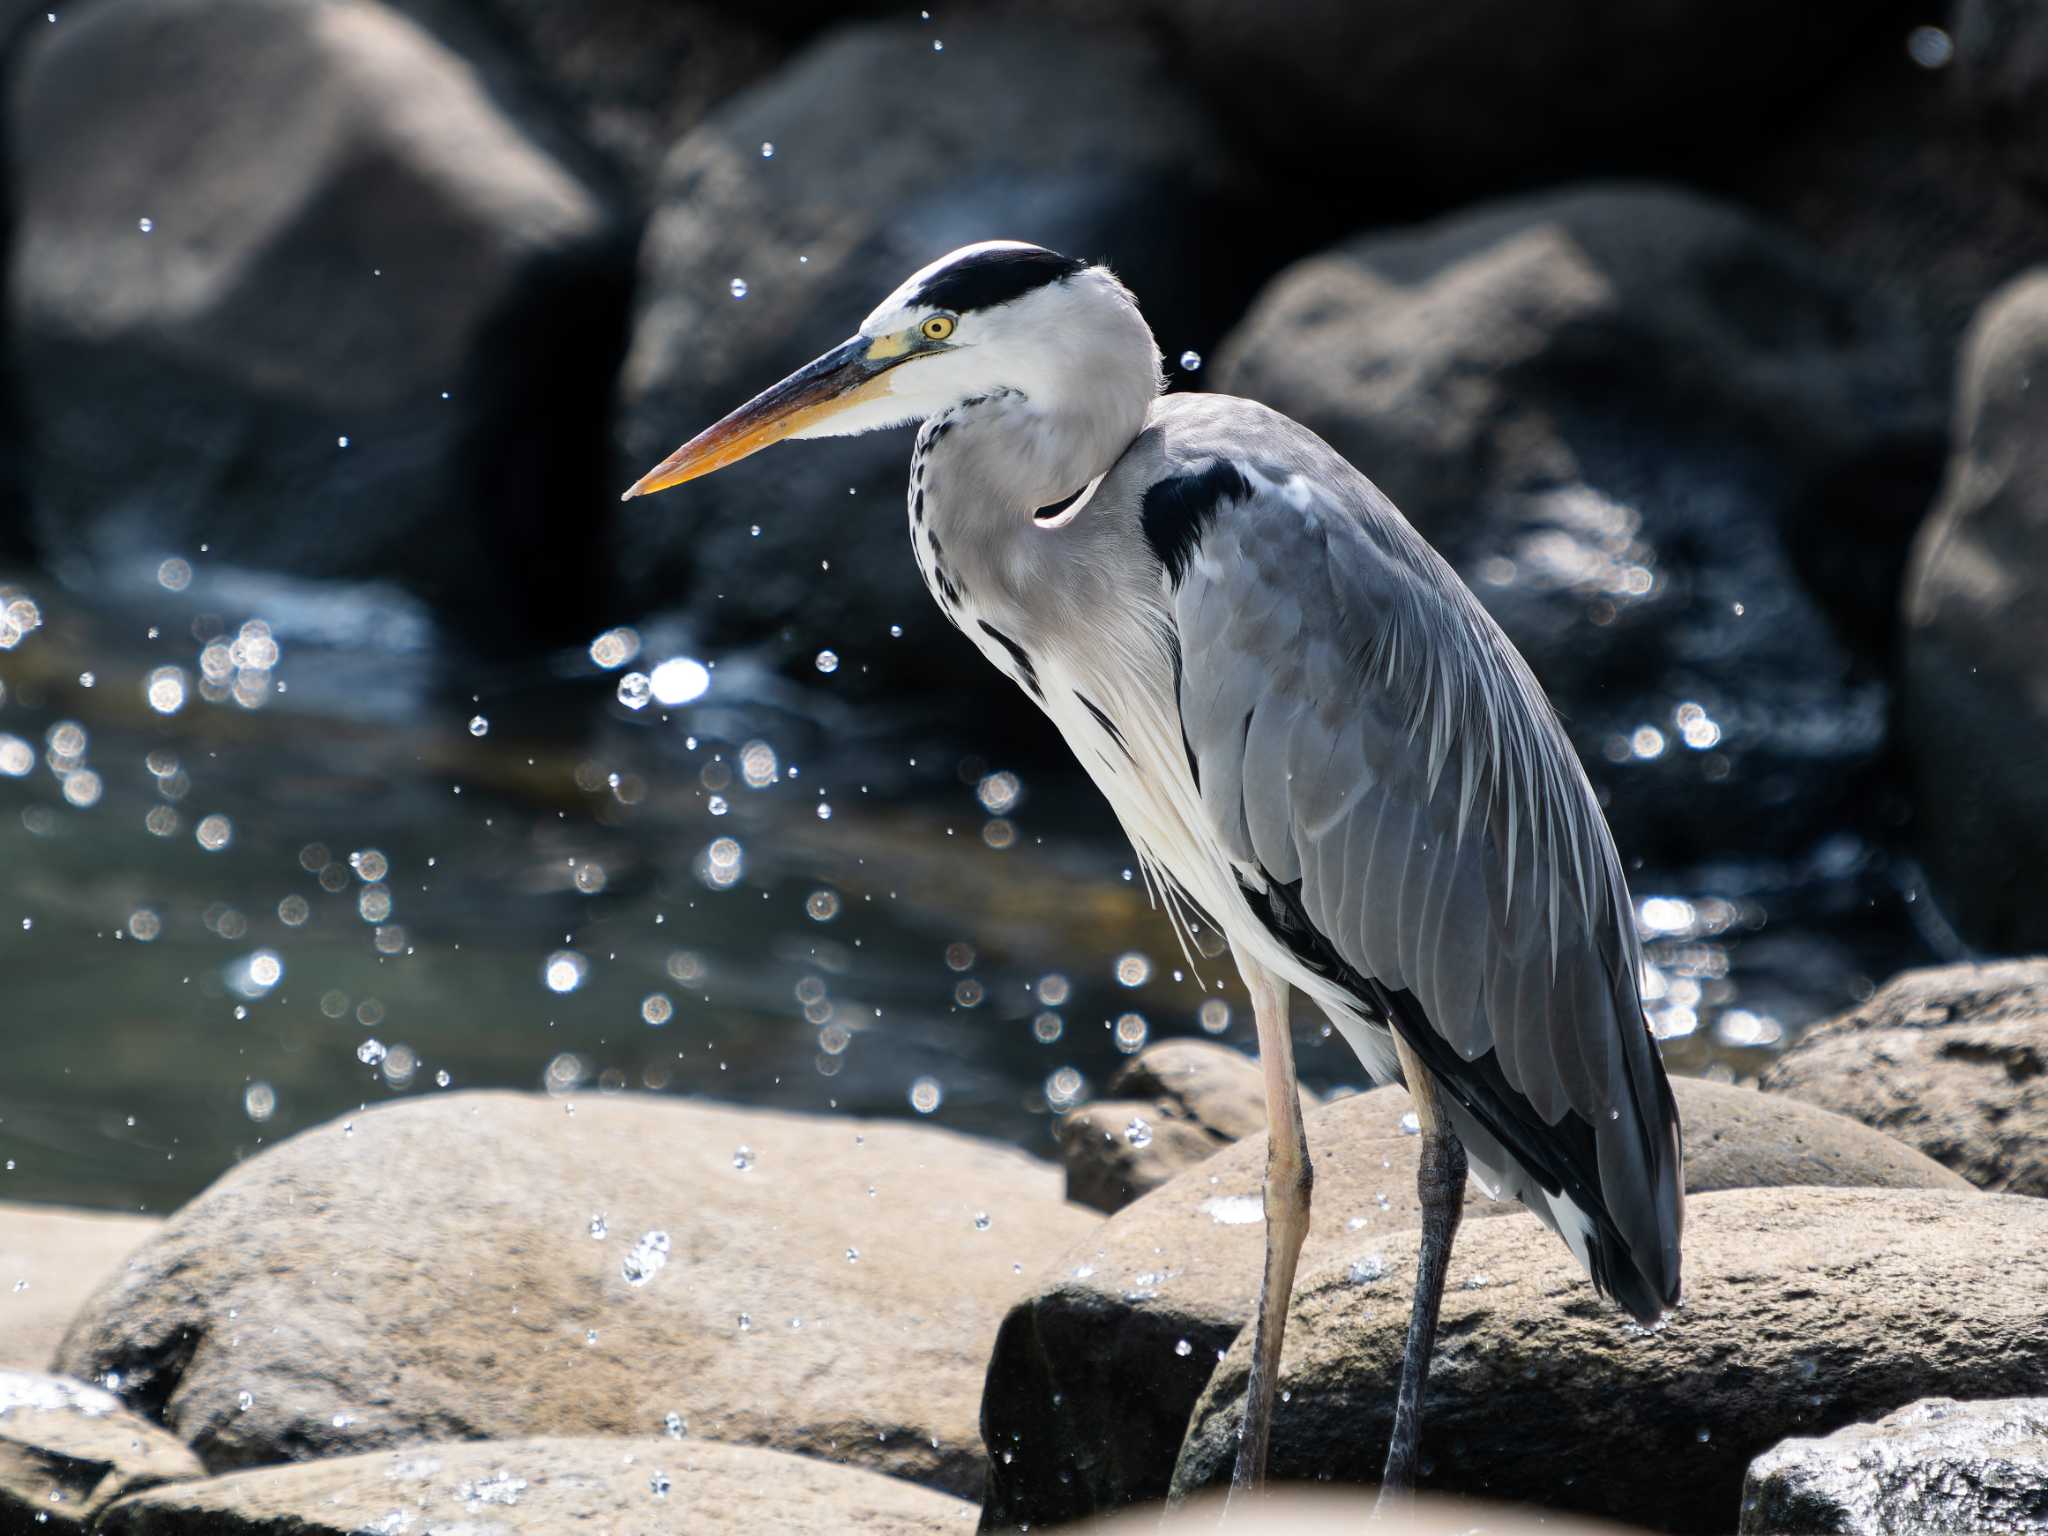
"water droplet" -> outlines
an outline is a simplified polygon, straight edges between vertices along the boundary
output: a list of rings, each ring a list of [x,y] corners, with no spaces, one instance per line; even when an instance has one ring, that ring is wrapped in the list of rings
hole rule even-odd
[[[589,1236],[595,1240],[604,1240],[608,1235],[608,1222],[605,1212],[594,1212],[591,1217],[588,1226]]]
[[[436,1072],[434,1080],[437,1086],[446,1089],[452,1084],[452,1078],[449,1072],[444,1069]]]
[[[1190,349],[1185,351],[1180,355],[1179,362],[1180,367],[1183,371],[1193,373],[1201,368],[1203,359],[1197,351]]]
[[[671,1490],[672,1482],[669,1476],[663,1472],[657,1471],[650,1476],[649,1485],[652,1496],[658,1499],[666,1499]]]
[[[474,737],[482,737],[487,735],[490,727],[488,719],[480,714],[472,717],[468,723],[469,733]]]
[[[990,1230],[992,1223],[992,1219],[989,1213],[985,1211],[978,1211],[973,1218],[973,1223],[975,1230],[984,1232]]]
[[[1117,1050],[1124,1055],[1133,1055],[1142,1048],[1148,1036],[1148,1023],[1141,1014],[1130,1012],[1119,1016],[1113,1023],[1113,1041]]]
[[[828,821],[832,818],[833,812],[831,805],[827,802],[820,801],[816,808],[817,818],[822,821]]]
[[[647,674],[635,671],[625,674],[620,680],[617,687],[617,696],[619,703],[628,708],[637,711],[645,708],[653,696],[652,684]]]
[[[816,668],[820,673],[829,674],[836,672],[840,663],[838,655],[831,648],[818,651],[815,661]]]
[[[1128,1144],[1135,1148],[1143,1148],[1149,1146],[1153,1139],[1153,1130],[1144,1119],[1134,1116],[1125,1127],[1124,1136]]]
[[[707,802],[707,810],[712,816],[717,817],[727,815],[729,808],[729,803],[722,795],[712,795]]]
[[[1192,1346],[1189,1340],[1180,1339],[1174,1347],[1176,1355],[1183,1358],[1190,1356],[1192,1352]]]
[[[1057,1042],[1063,1034],[1063,1020],[1059,1014],[1050,1010],[1040,1012],[1033,1020],[1033,1036],[1042,1044],[1049,1044]]]
[[[1144,984],[1151,976],[1151,963],[1148,957],[1141,952],[1131,951],[1119,956],[1115,964],[1115,975],[1118,983],[1128,988],[1135,988]]]
[[[544,984],[552,993],[563,994],[573,992],[581,985],[588,973],[588,962],[581,954],[572,950],[559,950],[550,954],[543,963],[542,976]]]
[[[1204,1001],[1198,1011],[1198,1023],[1205,1032],[1212,1035],[1219,1035],[1228,1030],[1231,1020],[1231,1009],[1227,1001],[1219,998],[1211,998]]]
[[[663,1426],[668,1437],[674,1439],[683,1439],[688,1431],[686,1421],[676,1412],[672,1411],[665,1415]]]
[[[623,1260],[621,1270],[622,1278],[630,1285],[637,1287],[646,1285],[668,1262],[672,1244],[667,1232],[659,1230],[650,1230],[643,1235]]]
[[[640,1011],[644,1022],[653,1027],[663,1027],[673,1018],[673,1004],[666,994],[657,992],[648,994],[643,1000]]]
[[[740,1332],[750,1331],[752,1327],[752,1321],[749,1314],[743,1312],[738,1315],[737,1325]]]
[[[840,900],[837,893],[823,888],[811,893],[806,902],[806,911],[810,918],[821,923],[831,922],[836,917],[840,909]]]
[[[943,1100],[943,1089],[941,1084],[932,1076],[921,1076],[914,1081],[909,1090],[909,1102],[918,1113],[929,1115],[939,1108]]]
[[[366,1065],[379,1065],[385,1060],[388,1053],[386,1047],[373,1037],[365,1040],[357,1049],[356,1054],[359,1061]]]
[[[1951,36],[1939,27],[1924,25],[1910,30],[1906,42],[1906,50],[1911,61],[1924,69],[1933,70],[1944,68],[1952,61],[1954,50]]]
[[[1402,1134],[1410,1136],[1415,1136],[1420,1134],[1419,1118],[1415,1112],[1411,1111],[1404,1114],[1399,1120],[1399,1128]]]
[[[246,1390],[239,1393],[237,1399],[238,1411],[246,1413],[252,1409],[254,1404],[254,1399],[252,1394]]]
[[[934,39],[933,46],[933,52],[943,52],[944,48],[943,41]]]
[[[153,220],[148,217],[141,217],[138,221],[138,230],[145,235],[152,233],[155,226]]]
[[[745,279],[736,276],[731,279],[729,286],[729,290],[734,300],[743,300],[749,294],[749,286]]]
[[[848,1263],[857,1263],[860,1257],[859,1250],[854,1247],[848,1247],[845,1251],[845,1258]]]
[[[763,159],[773,159],[775,152],[775,147],[773,143],[769,141],[763,141],[760,152]]]
[[[749,1170],[753,1164],[754,1156],[750,1147],[742,1145],[736,1148],[732,1157],[732,1165],[736,1170],[744,1172]]]

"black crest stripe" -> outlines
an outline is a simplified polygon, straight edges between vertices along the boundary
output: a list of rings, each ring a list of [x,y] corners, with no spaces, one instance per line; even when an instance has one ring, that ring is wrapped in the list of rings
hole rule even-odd
[[[912,304],[963,313],[988,309],[1014,301],[1037,289],[1085,270],[1084,262],[1036,247],[996,249],[974,253],[931,275],[912,296]]]
[[[985,620],[979,620],[979,627],[1007,651],[1018,667],[1019,679],[1036,698],[1043,699],[1043,694],[1032,660],[1024,648],[1006,634]]]
[[[1235,464],[1220,459],[1202,470],[1182,473],[1154,483],[1142,495],[1141,528],[1155,555],[1166,568],[1172,587],[1180,586],[1197,547],[1224,498],[1243,500],[1252,495],[1249,483]]]
[[[1122,732],[1111,718],[1087,696],[1076,691],[1075,696],[1088,710],[1097,722],[1114,741],[1126,758],[1135,764]]]

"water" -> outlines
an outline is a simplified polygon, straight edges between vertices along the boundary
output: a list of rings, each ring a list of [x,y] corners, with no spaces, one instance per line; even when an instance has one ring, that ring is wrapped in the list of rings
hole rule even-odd
[[[798,694],[742,657],[689,659],[679,637],[610,630],[576,653],[512,670],[450,654],[418,606],[382,590],[284,581],[217,569],[202,558],[150,564],[129,587],[81,601],[46,578],[0,577],[34,599],[39,620],[0,650],[0,1017],[0,1198],[167,1211],[260,1147],[358,1108],[455,1087],[544,1090],[565,1102],[639,1089],[800,1110],[918,1119],[1052,1153],[1052,1112],[1086,1100],[1146,1040],[1204,1034],[1249,1047],[1252,1015],[1224,960],[1199,959],[1200,982],[1133,877],[1131,852],[1085,781],[1010,769]],[[1657,966],[1650,1006],[1675,1067],[1737,1077],[1920,952],[1877,852],[1847,840],[1797,860],[1634,879]],[[1312,1086],[1363,1084],[1350,1053],[1298,1007],[1297,1060]]]

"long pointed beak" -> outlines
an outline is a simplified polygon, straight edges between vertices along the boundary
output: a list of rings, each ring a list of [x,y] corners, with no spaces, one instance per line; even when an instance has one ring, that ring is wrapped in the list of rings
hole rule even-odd
[[[650,494],[711,473],[789,437],[879,391],[883,374],[909,355],[901,352],[876,358],[877,343],[869,337],[855,336],[776,384],[682,445],[623,494],[622,501]]]

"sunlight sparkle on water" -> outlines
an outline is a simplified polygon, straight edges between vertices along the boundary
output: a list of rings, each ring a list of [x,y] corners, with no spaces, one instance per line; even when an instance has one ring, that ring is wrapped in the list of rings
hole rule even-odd
[[[712,675],[701,662],[689,657],[674,657],[659,663],[652,671],[649,682],[654,698],[664,706],[680,706],[694,701],[709,690]]]
[[[565,949],[552,952],[545,961],[542,970],[542,979],[548,990],[558,994],[572,993],[582,984],[588,973],[588,963],[584,956],[575,951]]]

